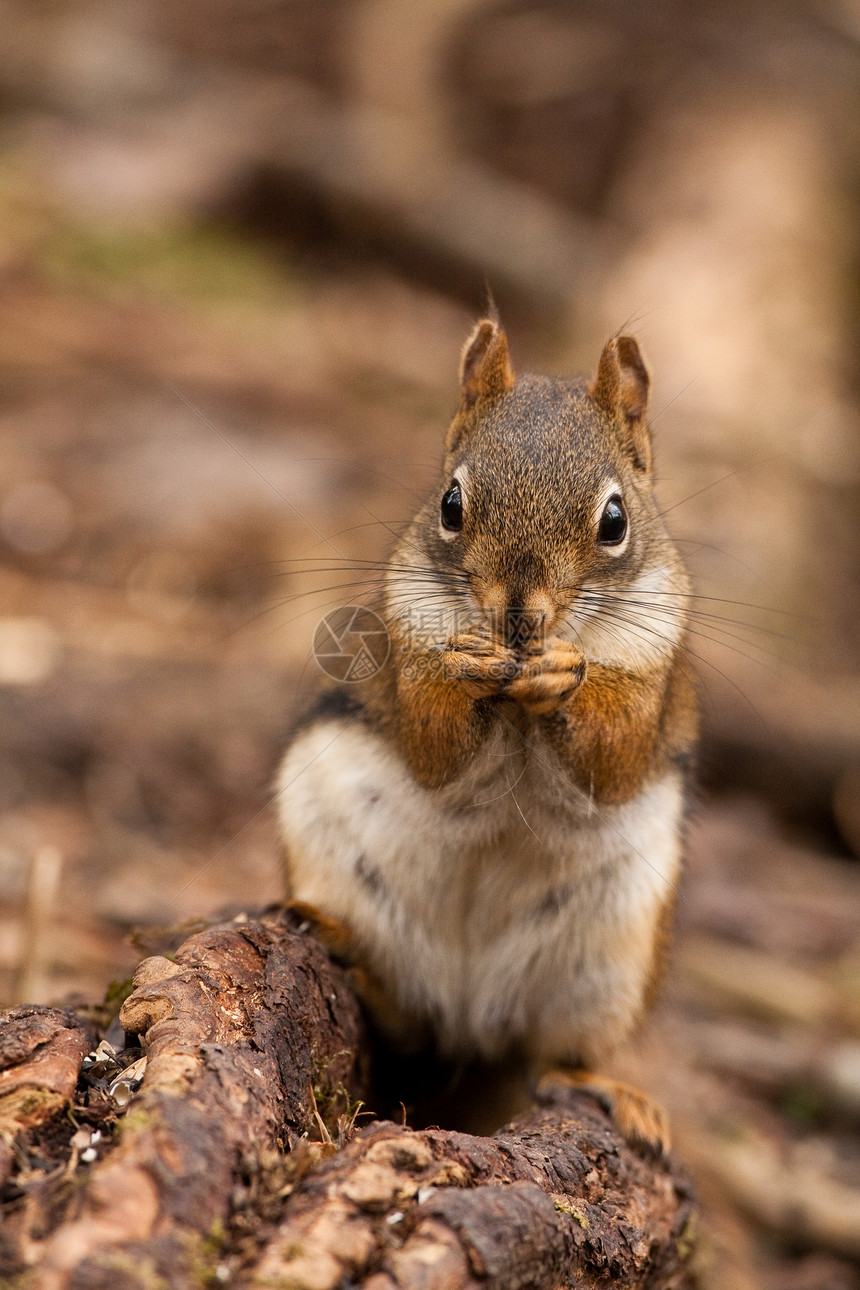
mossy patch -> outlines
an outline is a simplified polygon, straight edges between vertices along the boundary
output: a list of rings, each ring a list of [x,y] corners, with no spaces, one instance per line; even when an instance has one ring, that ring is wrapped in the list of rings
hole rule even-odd
[[[590,1224],[588,1218],[584,1213],[569,1202],[557,1199],[554,1203],[556,1211],[568,1214],[574,1218],[581,1228],[586,1231],[590,1231]]]

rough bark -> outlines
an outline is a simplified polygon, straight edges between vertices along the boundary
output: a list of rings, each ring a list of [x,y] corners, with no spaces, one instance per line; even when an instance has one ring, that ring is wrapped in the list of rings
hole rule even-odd
[[[289,1150],[311,1126],[313,1104],[328,1106],[359,1080],[362,1030],[358,1008],[342,974],[315,942],[295,934],[282,917],[217,926],[187,940],[172,961],[159,957],[144,960],[135,975],[135,989],[120,1013],[124,1028],[145,1037],[147,1060],[143,1086],[115,1127],[110,1144],[89,1167],[76,1169],[78,1186],[52,1227],[57,1179],[49,1174],[41,1183],[30,1181],[16,1215],[19,1253],[38,1270],[38,1284],[46,1290],[63,1287],[199,1286],[217,1250],[229,1217],[233,1192],[248,1154]],[[33,1242],[44,1227],[49,1232],[37,1246]]]
[[[94,1043],[95,1029],[69,1011],[23,1006],[6,1013],[0,1036],[0,1184],[5,1183],[14,1168],[16,1139],[19,1134],[33,1134],[65,1108],[71,1100],[83,1059]]]
[[[346,974],[282,912],[251,920],[241,918],[190,937],[172,960],[157,956],[141,963],[120,1018],[130,1037],[125,1053],[87,1058],[77,1089],[74,1082],[94,1035],[75,1015],[48,1009],[18,1009],[7,1016],[0,1040],[2,1134],[8,1148],[0,1277],[49,1290],[272,1285],[324,1290],[348,1283],[383,1290],[417,1287],[513,1287],[684,1286],[693,1210],[689,1188],[676,1166],[645,1161],[625,1145],[589,1095],[572,1093],[486,1138],[437,1128],[418,1132],[380,1120],[356,1129],[356,1101],[367,1089],[369,1044]],[[8,1102],[26,1087],[34,1096]],[[142,1071],[142,1087],[128,1101]]]
[[[240,1277],[240,1285],[289,1285],[301,1290],[327,1290],[346,1283],[366,1284],[376,1290],[419,1287],[451,1290],[482,1285],[508,1290],[529,1286],[596,1287],[610,1281],[619,1286],[683,1287],[692,1212],[690,1189],[674,1169],[646,1162],[619,1141],[603,1113],[586,1094],[570,1094],[565,1101],[532,1113],[487,1138],[433,1128],[418,1133],[386,1122],[376,1123],[298,1184],[277,1230],[268,1238],[262,1255]]]

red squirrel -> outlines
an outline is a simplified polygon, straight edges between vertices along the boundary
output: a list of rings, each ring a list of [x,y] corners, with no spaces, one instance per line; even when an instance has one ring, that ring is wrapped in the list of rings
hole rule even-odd
[[[514,1054],[539,1078],[584,1086],[599,1096],[628,1140],[657,1152],[669,1149],[665,1114],[645,1093],[594,1073],[647,1012],[661,978],[681,861],[685,801],[698,724],[697,703],[684,661],[690,582],[653,494],[651,438],[646,418],[649,375],[635,339],[617,334],[605,345],[593,381],[513,374],[505,331],[489,316],[478,323],[462,351],[459,406],[448,429],[440,476],[390,557],[377,610],[391,638],[387,663],[365,681],[329,691],[295,735],[279,770],[279,812],[291,897],[333,950],[352,965],[369,1010],[396,1045],[426,1034],[443,1055],[492,1061]]]

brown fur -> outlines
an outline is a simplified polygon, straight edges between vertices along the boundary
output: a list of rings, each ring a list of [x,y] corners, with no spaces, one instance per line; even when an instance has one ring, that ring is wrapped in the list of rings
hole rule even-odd
[[[438,786],[453,778],[482,743],[490,726],[491,714],[479,700],[480,670],[487,660],[474,659],[474,679],[467,685],[462,683],[467,655],[459,651],[454,641],[450,653],[453,664],[463,660],[464,667],[455,679],[430,675],[412,679],[402,676],[398,683],[398,710],[397,731],[403,753],[417,779],[428,786]]]
[[[631,800],[647,780],[665,768],[665,751],[660,736],[661,704],[666,682],[664,675],[635,676],[600,664],[591,664],[585,681],[555,713],[547,723],[547,733],[560,758],[570,769],[577,784],[593,793],[597,802],[616,804]]]

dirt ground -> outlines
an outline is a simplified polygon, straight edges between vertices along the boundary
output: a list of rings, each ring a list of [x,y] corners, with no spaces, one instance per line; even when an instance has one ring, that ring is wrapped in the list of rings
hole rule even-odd
[[[491,276],[520,366],[577,371],[593,366],[603,339],[629,316],[654,365],[661,500],[689,561],[698,594],[693,638],[706,717],[701,772],[669,982],[653,1022],[618,1066],[666,1103],[703,1200],[700,1283],[711,1290],[852,1290],[860,1285],[860,665],[857,592],[860,435],[851,351],[856,342],[857,19],[845,9],[744,8],[739,26],[710,4],[677,42],[672,5],[634,31],[628,6],[419,4],[408,40],[393,4],[254,5],[251,18],[221,0],[204,23],[196,6],[84,6],[11,4],[3,77],[0,403],[0,994],[4,1003],[98,997],[138,961],[132,930],[266,904],[282,894],[270,783],[288,727],[320,679],[309,646],[324,609],[366,597],[348,562],[380,559],[423,495],[456,394],[456,357]],[[441,200],[435,221],[405,141],[421,138],[438,182],[471,194],[458,220]],[[361,124],[362,164],[327,147],[347,126],[321,107]],[[286,85],[292,93],[293,131],[275,129]],[[651,49],[638,79],[618,50]],[[506,199],[518,218],[493,228]],[[424,74],[433,39],[435,79]]]

